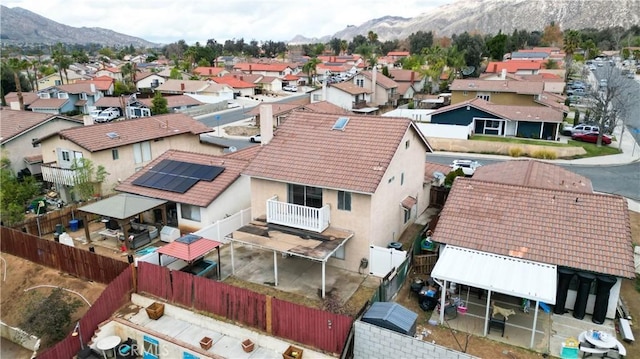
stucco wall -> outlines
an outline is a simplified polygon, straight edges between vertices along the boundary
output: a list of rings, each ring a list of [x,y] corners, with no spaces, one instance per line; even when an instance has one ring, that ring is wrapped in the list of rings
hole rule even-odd
[[[464,95],[463,91],[452,91],[451,104],[456,104],[465,101],[475,99],[478,93],[483,94],[490,94],[490,97],[489,101],[494,104],[503,105],[510,105],[543,106],[534,102],[536,95],[530,94],[522,94],[522,95],[514,93],[483,91],[467,91],[467,95]]]
[[[354,344],[354,359],[410,358],[419,359],[472,359],[477,357],[424,341],[364,322],[358,320],[354,322],[355,331]]]

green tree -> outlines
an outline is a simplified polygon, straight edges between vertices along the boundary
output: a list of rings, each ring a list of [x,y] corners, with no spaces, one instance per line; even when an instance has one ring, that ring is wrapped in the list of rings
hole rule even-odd
[[[170,79],[182,79],[182,71],[177,67],[175,67],[171,69],[170,74]]]
[[[162,95],[160,92],[156,92],[152,101],[152,104],[151,111],[153,115],[157,115],[169,113],[169,110],[167,106],[167,101]]]
[[[574,55],[576,51],[580,46],[580,33],[575,30],[569,30],[564,33],[563,44],[563,50],[565,53],[565,66],[567,70],[565,76],[565,82],[571,75],[571,70],[573,63],[574,59]]]
[[[67,70],[71,64],[71,60],[67,54],[65,46],[61,43],[57,43],[53,50],[52,57],[56,65],[62,82],[63,77],[62,74],[64,73],[67,85],[69,83]]]
[[[308,61],[304,64],[302,70],[306,73],[310,80],[312,85],[315,84],[316,80],[317,70],[317,65],[321,63],[321,62],[317,57],[313,57]]]
[[[24,322],[20,324],[20,328],[41,338],[44,347],[57,342],[65,338],[70,329],[72,314],[83,304],[77,299],[71,298],[64,292],[62,288],[54,288],[47,297],[41,298],[36,291],[31,291],[32,295],[26,304],[25,310],[27,314]]]
[[[10,161],[4,154],[0,159],[0,214],[3,224],[9,225],[23,221],[25,214],[25,210],[30,201],[39,193],[39,187],[35,180],[32,176],[25,176],[20,179],[15,176],[10,166]]]
[[[109,174],[104,167],[105,166],[100,165],[96,168],[92,161],[86,158],[80,158],[74,160],[72,164],[71,169],[75,171],[74,185],[71,191],[77,200],[85,201],[94,197],[95,194],[101,194],[101,185]]]
[[[338,38],[335,37],[330,40],[329,45],[332,50],[334,55],[339,55],[341,51],[341,49],[342,41]]]
[[[507,35],[503,34],[500,30],[496,36],[490,37],[486,40],[486,46],[488,51],[491,58],[495,60],[502,61],[504,55],[506,50],[507,39]]]
[[[464,49],[465,66],[473,67],[475,70],[473,76],[477,77],[480,73],[480,65],[482,61],[483,55],[487,51],[483,37],[477,34],[472,35],[465,31],[463,34],[457,35],[453,35],[452,39],[453,41],[453,46],[455,46],[459,49]]]
[[[422,49],[429,48],[433,45],[433,33],[431,32],[418,31],[418,32],[410,34],[408,38],[409,44],[409,50],[411,54],[418,54],[422,53]]]

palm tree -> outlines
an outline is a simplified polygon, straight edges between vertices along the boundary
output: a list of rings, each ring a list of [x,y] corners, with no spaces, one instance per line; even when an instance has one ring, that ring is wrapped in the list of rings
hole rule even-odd
[[[348,48],[348,42],[345,40],[341,40],[340,47],[341,51],[343,55],[347,53],[346,52]]]
[[[370,41],[368,42],[372,45],[374,45],[377,43],[378,39],[378,35],[374,32],[370,30],[368,33],[367,38]]]
[[[466,64],[464,56],[464,51],[460,51],[456,46],[452,46],[447,49],[446,54],[446,65],[451,68],[452,68],[455,75],[454,78],[457,78],[460,71]]]
[[[311,84],[315,84],[316,80],[317,69],[317,65],[321,63],[321,61],[316,57],[314,57],[308,61],[303,66],[303,73],[304,71],[311,80]]]
[[[62,43],[57,43],[54,48],[52,52],[52,56],[56,65],[57,65],[59,74],[62,82],[62,72],[64,72],[67,85],[69,83],[67,70],[71,64],[71,62],[67,55],[65,47]]]
[[[7,61],[7,65],[11,68],[13,72],[15,85],[19,103],[20,110],[24,110],[24,101],[22,92],[22,88],[20,78],[20,73],[24,68],[24,61],[17,58],[11,58]]]
[[[571,66],[573,62],[573,56],[575,52],[579,47],[581,42],[580,39],[580,33],[576,30],[569,30],[564,34],[563,45],[563,50],[566,54],[565,61],[565,67],[567,70],[565,76],[565,81],[569,78],[571,70]]]

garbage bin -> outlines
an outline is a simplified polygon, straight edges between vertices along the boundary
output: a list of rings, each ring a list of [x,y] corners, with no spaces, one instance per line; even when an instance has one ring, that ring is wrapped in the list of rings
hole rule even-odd
[[[398,242],[391,242],[388,244],[388,248],[392,248],[396,250],[402,250],[402,243]]]
[[[70,231],[74,232],[78,230],[79,228],[79,221],[75,219],[69,221],[69,225]]]
[[[64,232],[64,228],[62,224],[56,224],[55,229],[55,233],[60,234],[62,234]]]

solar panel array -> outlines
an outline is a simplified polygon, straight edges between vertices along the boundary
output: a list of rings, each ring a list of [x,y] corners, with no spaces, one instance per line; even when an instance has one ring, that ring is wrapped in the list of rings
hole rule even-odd
[[[134,185],[180,193],[184,193],[201,180],[212,181],[224,171],[224,167],[197,164],[186,162],[165,159],[159,163],[135,180],[133,182]]]

